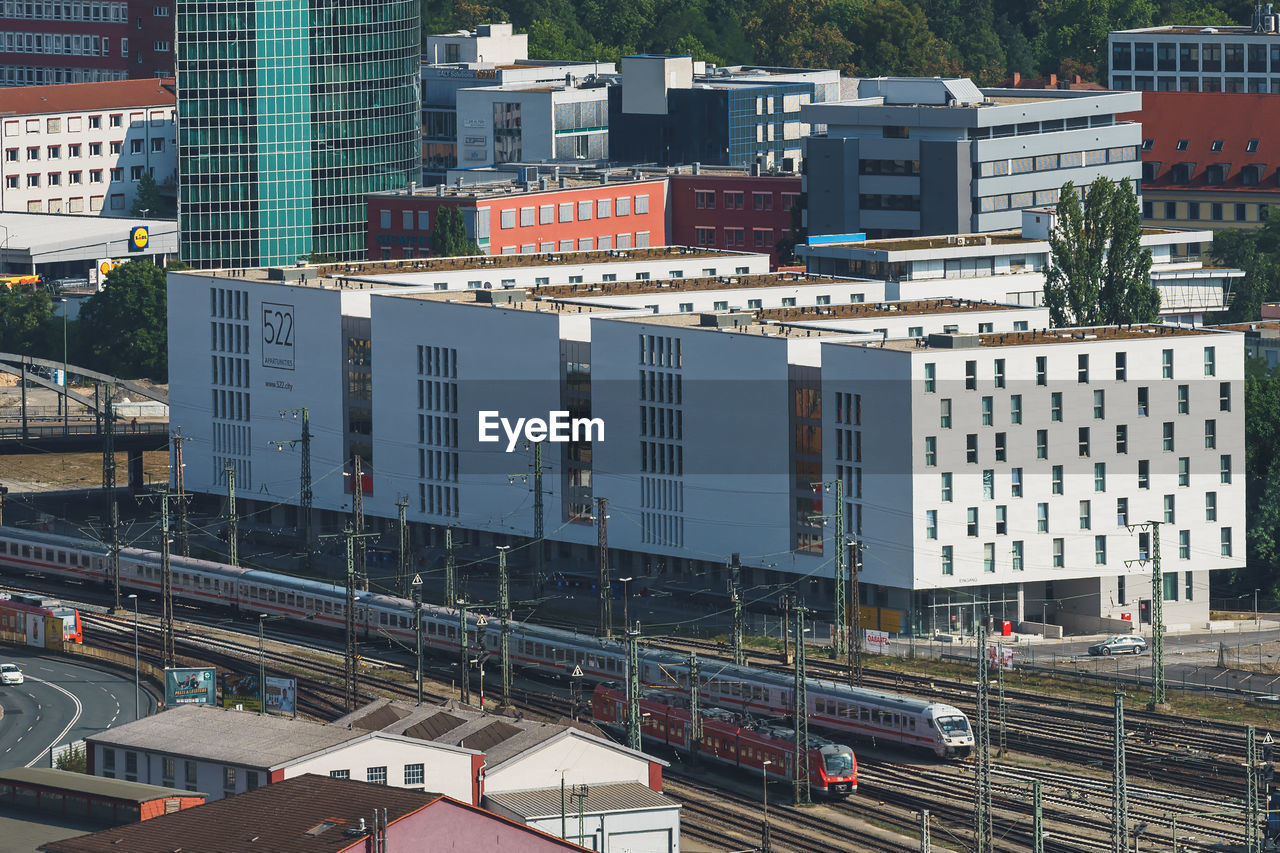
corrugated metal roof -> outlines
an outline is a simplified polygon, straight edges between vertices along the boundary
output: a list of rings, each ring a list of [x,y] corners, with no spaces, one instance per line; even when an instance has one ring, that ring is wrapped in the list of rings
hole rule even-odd
[[[682,808],[677,801],[639,783],[624,784],[588,786],[587,796],[582,804],[584,814]],[[501,807],[527,820],[557,816],[562,813],[561,790],[557,788],[551,788],[489,794],[485,795],[485,802]],[[575,802],[572,811],[578,811]]]
[[[95,797],[103,797],[140,803],[176,797],[207,797],[207,794],[116,779],[111,779],[51,768],[29,768],[22,767],[0,771],[0,783],[10,782],[76,792]]]

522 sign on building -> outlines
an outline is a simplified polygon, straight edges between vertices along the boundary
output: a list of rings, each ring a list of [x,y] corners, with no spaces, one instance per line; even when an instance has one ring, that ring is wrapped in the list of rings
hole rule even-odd
[[[295,368],[295,337],[294,306],[274,303],[264,302],[262,306],[262,363],[264,367],[292,370]]]

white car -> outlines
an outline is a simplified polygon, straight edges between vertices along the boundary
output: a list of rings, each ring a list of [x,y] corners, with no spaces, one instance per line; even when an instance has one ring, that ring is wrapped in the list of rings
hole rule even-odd
[[[24,683],[24,677],[20,668],[16,664],[7,663],[5,664],[0,664],[0,684],[7,685],[20,685]]]

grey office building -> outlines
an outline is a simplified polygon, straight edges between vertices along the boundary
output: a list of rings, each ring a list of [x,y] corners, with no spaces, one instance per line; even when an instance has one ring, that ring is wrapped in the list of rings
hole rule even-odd
[[[1087,184],[1102,175],[1118,182],[1128,177],[1137,189],[1141,175],[1139,123],[1117,120],[1117,115],[1141,110],[1141,93],[1056,90],[978,89],[969,79],[881,78],[859,80],[857,99],[805,106],[801,117],[811,125],[827,125],[827,133],[807,138],[805,159],[806,223],[811,236],[865,232],[871,238],[991,232],[1019,228],[1022,209],[1056,204],[1063,183]]]

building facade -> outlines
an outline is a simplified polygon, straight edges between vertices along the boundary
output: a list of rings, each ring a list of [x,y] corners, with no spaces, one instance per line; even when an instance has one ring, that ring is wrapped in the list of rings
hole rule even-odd
[[[778,244],[789,237],[800,216],[802,180],[798,173],[752,174],[749,169],[731,170],[708,169],[700,167],[696,170],[681,170],[669,177],[670,199],[671,244],[732,249],[768,253],[774,266],[779,262]]]
[[[1280,93],[1280,17],[1272,13],[1271,4],[1263,11],[1260,6],[1249,26],[1165,26],[1110,32],[1108,39],[1110,88],[1118,90],[1251,93]]]
[[[1221,92],[1145,92],[1141,111],[1124,116],[1125,120],[1142,121],[1142,186],[1144,222],[1157,227],[1228,228],[1254,229],[1262,225],[1264,208],[1280,202],[1280,159],[1271,157],[1280,145],[1273,131],[1280,118],[1280,101],[1265,94],[1229,94]]]
[[[36,3],[8,0],[0,4],[0,86],[25,86],[173,77],[174,7],[172,0],[104,0],[80,4]]]
[[[624,174],[622,180],[611,180],[603,173],[604,180],[557,179],[454,188],[441,185],[433,189],[403,193],[374,194],[368,197],[368,256],[373,259],[425,257],[432,253],[431,230],[441,207],[453,207],[461,211],[468,235],[489,255],[543,252],[570,252],[638,248],[666,245],[666,179],[636,180]]]
[[[609,158],[608,95],[602,80],[587,78],[579,79],[569,74],[556,83],[518,82],[458,90],[457,96],[457,163],[462,169],[517,162],[604,160]]]
[[[1100,176],[1137,185],[1142,173],[1139,162],[1140,125],[1117,117],[1141,108],[1140,94],[1062,90],[979,89],[966,79],[889,78],[859,81],[857,99],[809,106],[801,114],[806,121],[828,128],[806,140],[806,226],[810,235],[865,233],[871,238],[980,233],[1019,227],[1023,209],[1054,204],[1065,181],[1085,186]]]
[[[177,4],[178,85],[182,260],[196,267],[245,267],[295,262],[313,254],[351,261],[365,257],[366,193],[404,188],[420,175],[419,76],[419,3],[415,0],[386,3],[358,3],[325,10],[295,0],[282,6],[263,3],[240,10],[221,10],[196,1]]]
[[[621,63],[621,85],[608,89],[609,156],[619,163],[655,163],[662,166],[700,164],[799,170],[802,153],[801,140],[813,130],[801,113],[805,105],[838,99],[840,88],[839,71],[753,67],[714,67],[685,56],[625,56]]]
[[[1050,264],[1049,235],[1056,222],[1056,210],[1045,208],[1024,210],[1022,229],[975,236],[963,235],[873,240],[814,239],[796,248],[812,273],[886,278],[889,299],[920,299],[954,297],[1041,306],[1046,272]],[[1160,316],[1167,321],[1202,323],[1206,314],[1226,310],[1233,286],[1245,274],[1240,270],[1203,265],[1213,237],[1212,230],[1145,228],[1139,242],[1152,253],[1151,281],[1161,293]]]
[[[145,80],[25,87],[5,92],[5,112],[0,118],[3,128],[3,161],[0,165],[0,210],[8,212],[130,215],[141,176],[148,174],[172,193],[178,165],[175,138],[175,94],[173,80]]]

